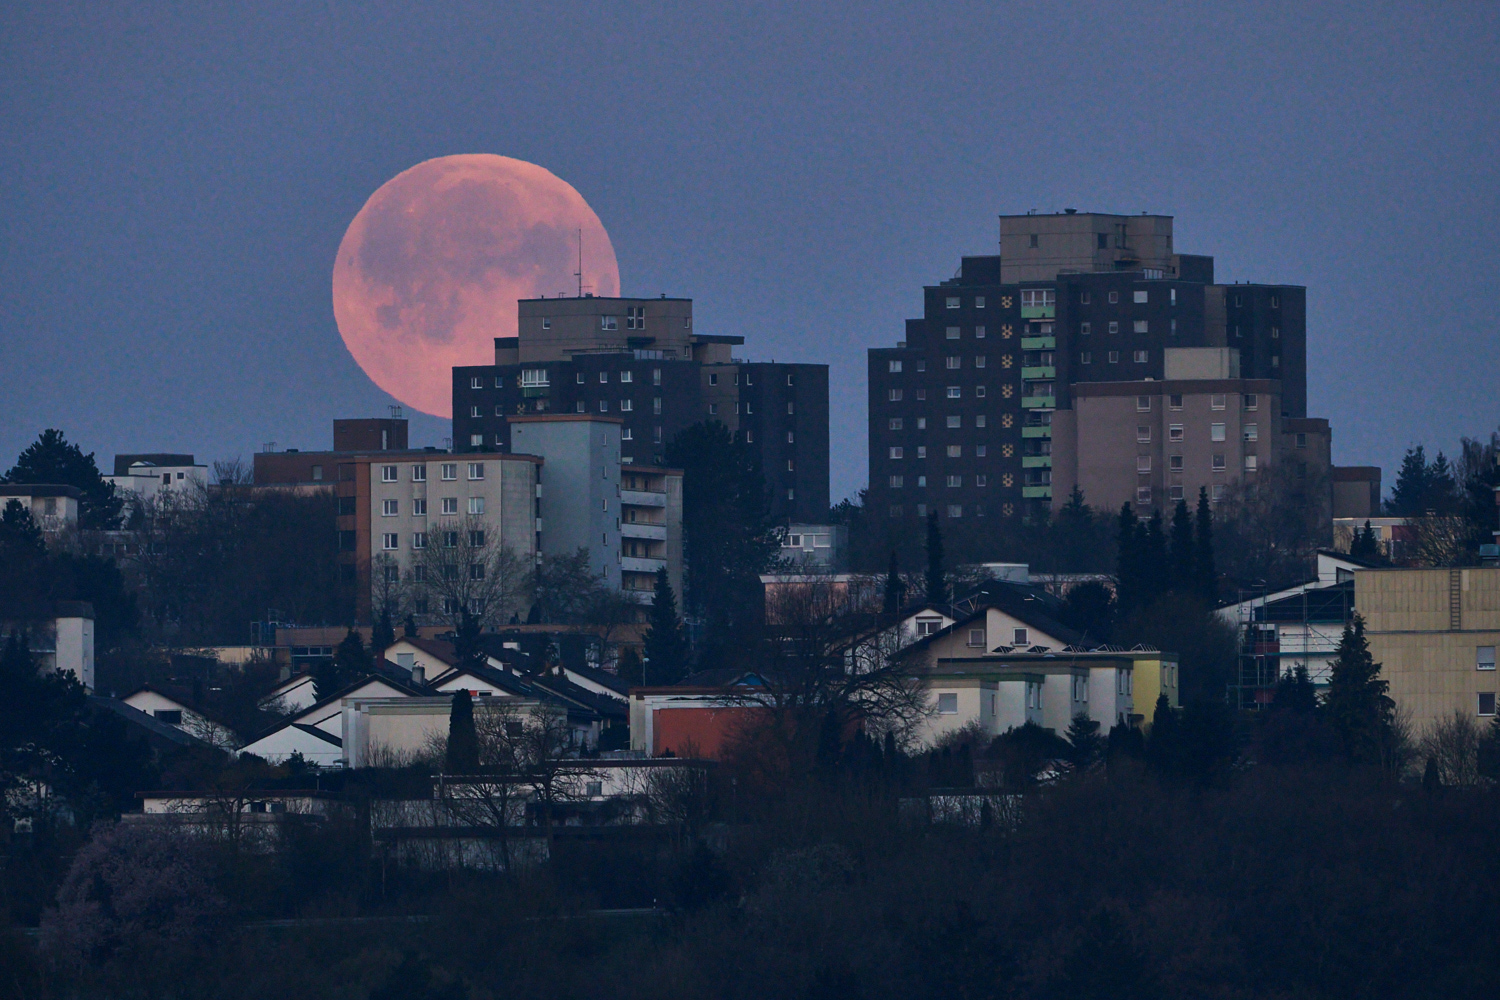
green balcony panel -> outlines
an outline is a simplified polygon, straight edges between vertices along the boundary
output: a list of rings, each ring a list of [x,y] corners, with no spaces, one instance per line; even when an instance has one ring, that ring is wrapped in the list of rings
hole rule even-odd
[[[1056,310],[1054,306],[1023,306],[1021,309],[1021,317],[1026,320],[1039,319],[1054,319]]]
[[[1022,438],[1051,438],[1053,429],[1049,426],[1022,426]]]
[[[1022,456],[1022,468],[1052,468],[1052,459],[1050,455],[1038,455],[1036,456]]]
[[[1023,409],[1055,409],[1055,397],[1050,396],[1044,397],[1022,397],[1022,404]]]
[[[1025,380],[1050,380],[1056,378],[1056,371],[1055,367],[1049,366],[1040,366],[1036,367],[1023,367],[1021,370],[1021,377]]]
[[[529,386],[522,389],[522,397],[527,398],[544,397],[550,395],[550,388],[546,386]]]
[[[1022,486],[1022,497],[1026,499],[1044,498],[1049,499],[1052,497],[1052,490],[1050,486]]]
[[[1056,343],[1055,337],[1051,336],[1042,336],[1038,337],[1025,337],[1021,338],[1021,345],[1023,350],[1032,350],[1055,349]]]

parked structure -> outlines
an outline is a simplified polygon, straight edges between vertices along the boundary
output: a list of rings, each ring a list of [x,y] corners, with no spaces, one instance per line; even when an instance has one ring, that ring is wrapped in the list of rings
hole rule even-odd
[[[774,516],[783,520],[817,520],[828,510],[828,382],[826,365],[748,362],[732,357],[732,348],[743,343],[743,337],[694,333],[691,299],[631,299],[586,297],[520,300],[517,338],[496,338],[494,365],[453,368],[454,439],[462,450],[523,452],[514,439],[515,417],[565,413],[616,416],[621,420],[621,463],[662,467],[667,443],[683,429],[706,419],[718,420],[759,453]]]

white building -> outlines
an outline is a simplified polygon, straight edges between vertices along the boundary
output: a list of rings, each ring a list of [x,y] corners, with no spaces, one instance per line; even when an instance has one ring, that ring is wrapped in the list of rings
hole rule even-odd
[[[205,488],[208,484],[208,471],[206,466],[196,463],[191,454],[123,454],[115,456],[114,474],[102,478],[116,487],[117,493],[128,499],[144,500],[159,496],[165,492],[186,492]]]
[[[33,523],[50,539],[62,532],[76,527],[78,522],[81,491],[72,486],[53,484],[0,484],[0,510],[13,501],[19,503],[31,516]]]

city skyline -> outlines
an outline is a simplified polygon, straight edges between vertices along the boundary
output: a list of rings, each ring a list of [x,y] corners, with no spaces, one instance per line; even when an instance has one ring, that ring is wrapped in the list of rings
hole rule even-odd
[[[57,426],[106,463],[115,452],[186,451],[210,460],[248,455],[262,446],[324,448],[329,418],[383,415],[391,400],[362,374],[338,337],[328,289],[337,244],[364,200],[394,175],[431,156],[484,151],[533,161],[568,181],[594,206],[616,243],[624,295],[692,297],[703,334],[746,337],[757,360],[830,365],[831,498],[853,495],[866,480],[865,350],[899,340],[905,320],[921,315],[920,289],[948,278],[959,256],[994,253],[997,215],[1062,209],[1175,215],[1181,245],[1217,258],[1220,280],[1306,285],[1309,409],[1333,420],[1335,462],[1382,466],[1388,484],[1408,444],[1453,451],[1459,436],[1492,430],[1500,410],[1470,370],[1494,370],[1500,349],[1483,316],[1497,254],[1473,220],[1495,214],[1494,13],[1486,11],[1367,10],[1356,22],[1323,5],[1279,17],[1109,9],[1061,18],[1038,10],[708,12],[688,25],[662,12],[591,8],[586,17],[452,10],[421,18],[379,5],[354,25],[320,13],[107,11],[84,19],[52,6],[10,11],[0,50],[0,161],[15,181],[0,198],[9,224],[0,305],[10,403],[0,421],[0,447],[16,453],[44,427]],[[1438,332],[1454,364],[1419,364],[1409,340]],[[440,443],[448,423],[413,415],[414,443]],[[1038,60],[1035,40],[1056,37],[1065,54]],[[1383,399],[1389,385],[1406,390],[1400,408]]]

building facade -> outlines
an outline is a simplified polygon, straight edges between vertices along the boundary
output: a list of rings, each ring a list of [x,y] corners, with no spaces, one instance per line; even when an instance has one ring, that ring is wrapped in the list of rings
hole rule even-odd
[[[560,413],[618,418],[621,425],[621,463],[663,467],[668,443],[682,430],[704,420],[720,420],[759,456],[773,514],[780,520],[821,520],[828,510],[828,381],[826,365],[749,362],[732,357],[732,348],[744,342],[742,337],[702,335],[694,332],[691,299],[622,299],[587,297],[520,300],[517,338],[496,338],[496,364],[454,368],[454,440],[458,449],[515,451],[513,418]]]
[[[1069,213],[1001,217],[1001,255],[963,258],[957,277],[925,289],[923,317],[906,323],[906,336],[896,347],[869,351],[870,508],[898,522],[936,511],[945,518],[1015,517],[1065,503],[1068,495],[1056,475],[1077,426],[1077,400],[1116,394],[1127,400],[1137,393],[1091,387],[1166,381],[1169,351],[1186,347],[1235,351],[1238,379],[1261,384],[1250,393],[1276,397],[1277,420],[1305,418],[1305,290],[1295,285],[1214,285],[1212,258],[1175,253],[1171,217]],[[1118,457],[1133,475],[1134,447]],[[1126,414],[1126,435],[1137,426],[1133,414]]]

